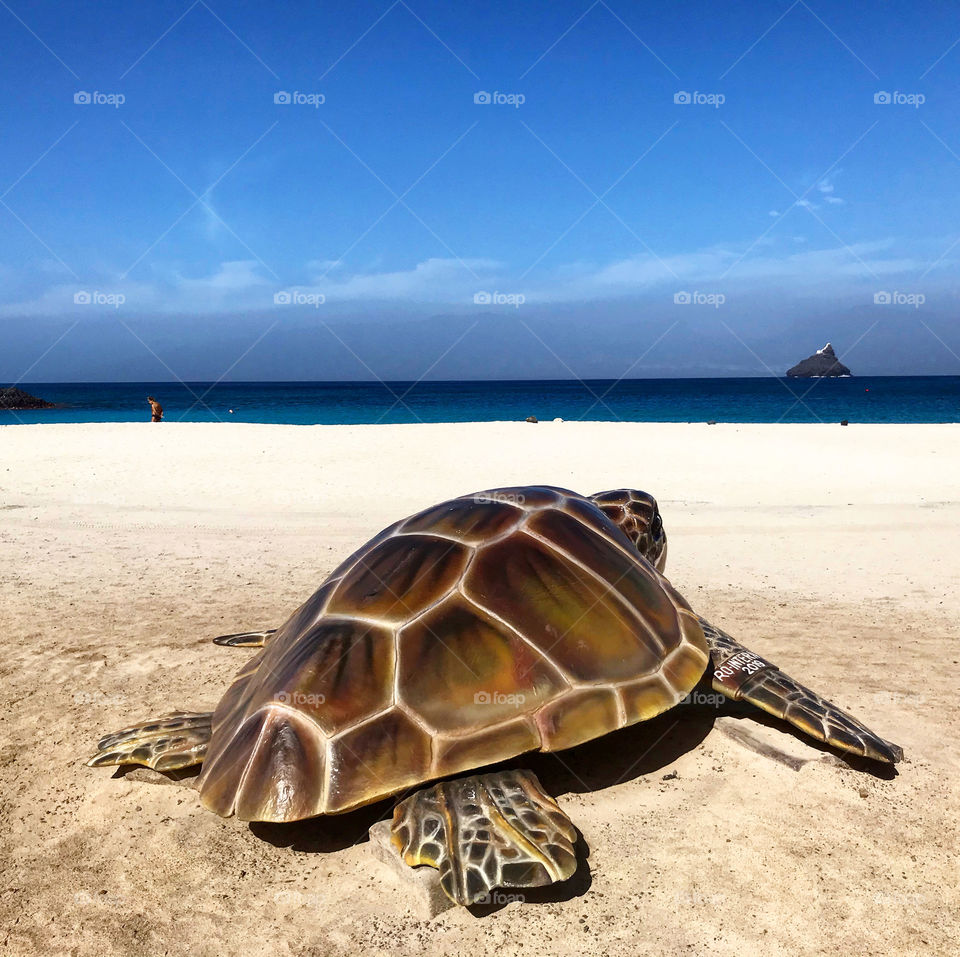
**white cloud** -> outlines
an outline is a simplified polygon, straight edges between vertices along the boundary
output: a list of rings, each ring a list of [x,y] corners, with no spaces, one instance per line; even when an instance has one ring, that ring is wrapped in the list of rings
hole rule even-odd
[[[74,303],[74,294],[82,290],[124,295],[123,315],[230,314],[277,309],[273,295],[282,291],[321,295],[326,311],[342,306],[351,312],[380,309],[383,305],[471,309],[476,292],[522,293],[529,303],[555,304],[630,298],[640,301],[688,287],[751,291],[775,290],[778,295],[808,294],[817,291],[839,294],[861,282],[922,272],[947,243],[929,240],[927,254],[887,240],[811,249],[807,238],[799,249],[800,237],[768,235],[752,243],[722,244],[688,253],[657,256],[645,251],[610,262],[574,262],[541,272],[534,278],[519,278],[506,264],[487,258],[430,258],[403,270],[350,270],[342,263],[316,260],[303,265],[301,282],[279,282],[256,260],[225,261],[204,276],[187,276],[182,269],[155,270],[153,277],[134,281],[107,275],[79,282],[60,275],[41,276],[29,294],[13,286],[0,287],[0,316],[84,315],[77,310],[92,308]],[[948,273],[957,264],[945,261],[941,264]],[[0,275],[10,272],[0,264]]]
[[[267,280],[262,276],[262,268],[256,260],[240,260],[221,263],[217,271],[210,276],[193,279],[193,278],[178,277],[178,284],[190,293],[202,294],[246,289],[267,284]]]
[[[503,271],[503,264],[489,259],[449,259],[433,258],[417,264],[413,269],[371,273],[356,273],[350,276],[329,276],[308,290],[325,294],[328,299],[353,300],[392,300],[401,299],[425,302],[465,301],[496,273]],[[306,291],[309,287],[294,287]]]

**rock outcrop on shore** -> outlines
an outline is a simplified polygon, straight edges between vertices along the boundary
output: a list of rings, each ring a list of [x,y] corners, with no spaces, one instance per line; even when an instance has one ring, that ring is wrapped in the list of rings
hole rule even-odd
[[[55,408],[54,404],[34,396],[16,387],[0,387],[0,410],[29,410]]]
[[[831,343],[829,341],[825,346],[787,371],[786,376],[791,377],[848,377],[852,375],[850,369],[839,362]]]

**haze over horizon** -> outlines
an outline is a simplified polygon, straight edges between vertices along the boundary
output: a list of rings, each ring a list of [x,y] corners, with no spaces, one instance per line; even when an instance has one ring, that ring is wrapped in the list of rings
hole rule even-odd
[[[278,9],[197,2],[134,7],[108,1],[95,11],[45,2],[1,9],[0,72],[7,94],[0,173],[0,381],[564,378],[778,374],[830,340],[854,374],[960,374],[958,307],[960,121],[955,106],[960,57],[960,12],[930,3],[822,9],[806,1],[719,9],[703,2],[643,12],[611,3],[506,4],[362,3],[331,11],[297,3]]]

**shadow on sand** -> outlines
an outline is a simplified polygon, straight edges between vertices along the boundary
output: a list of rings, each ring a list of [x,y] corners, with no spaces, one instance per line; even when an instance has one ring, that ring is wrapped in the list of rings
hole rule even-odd
[[[897,776],[896,768],[844,753],[812,739],[787,723],[748,704],[724,701],[716,705],[681,705],[651,720],[622,729],[560,753],[531,753],[491,767],[477,769],[476,774],[505,767],[526,768],[536,773],[545,790],[553,796],[600,791],[661,770],[700,745],[720,717],[736,718],[736,724],[725,722],[721,728],[727,736],[755,752],[797,770],[811,760],[830,760],[887,781]],[[391,818],[394,805],[413,791],[347,813],[289,823],[252,822],[248,826],[256,837],[277,847],[308,853],[328,853],[368,841],[368,830],[377,822]],[[490,901],[467,908],[478,919],[498,911],[514,900],[535,903],[566,901],[584,894],[591,885],[588,848],[579,832],[576,845],[578,869],[567,881],[541,888],[500,889],[492,893]],[[811,751],[808,760],[789,754],[750,733],[750,724],[761,724],[792,736]],[[145,773],[162,782],[192,786],[199,769],[193,768],[165,774],[130,767],[118,769],[114,777]],[[708,683],[696,689],[705,694],[712,692]]]
[[[477,773],[509,767],[523,767],[535,772],[547,792],[555,796],[601,790],[661,769],[698,745],[710,730],[716,713],[715,709],[690,706],[675,710],[652,720],[617,731],[559,754],[533,753],[487,768],[477,769]],[[343,814],[284,824],[253,822],[248,825],[254,836],[276,846],[309,853],[326,853],[367,841],[369,828],[379,821],[391,818],[395,800],[388,800]],[[559,902],[582,896],[590,887],[589,849],[579,831],[575,847],[579,867],[568,880],[541,888],[500,889],[491,893],[489,902],[473,905],[467,910],[479,919],[501,909],[514,900],[535,903]]]

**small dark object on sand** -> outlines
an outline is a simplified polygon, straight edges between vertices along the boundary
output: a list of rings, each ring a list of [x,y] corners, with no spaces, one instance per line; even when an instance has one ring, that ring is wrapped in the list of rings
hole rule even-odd
[[[528,416],[525,421],[528,423],[538,424],[538,420],[536,416]]]
[[[711,425],[715,425],[717,424],[716,420],[708,420],[706,424]]]
[[[158,422],[162,421],[163,413],[163,408],[152,396],[148,396],[146,400],[150,403],[151,409],[151,422]]]
[[[849,425],[849,421],[847,419],[843,419],[840,423],[841,426],[847,426]]]

